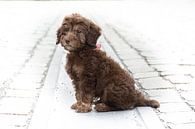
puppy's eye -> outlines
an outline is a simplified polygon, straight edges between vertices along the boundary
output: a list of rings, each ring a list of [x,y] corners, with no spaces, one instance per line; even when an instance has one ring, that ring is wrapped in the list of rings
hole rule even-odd
[[[69,31],[69,28],[65,28],[64,30],[65,32]]]
[[[64,23],[62,24],[64,28],[69,28],[69,25],[66,23]]]
[[[69,26],[63,26],[65,32],[69,31]]]
[[[79,33],[83,32],[80,30],[75,31],[78,33]]]

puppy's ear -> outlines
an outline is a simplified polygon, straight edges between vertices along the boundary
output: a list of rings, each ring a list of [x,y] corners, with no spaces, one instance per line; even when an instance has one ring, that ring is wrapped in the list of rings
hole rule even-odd
[[[86,37],[87,46],[88,45],[91,47],[96,48],[96,43],[98,38],[101,34],[101,30],[100,27],[91,22],[90,25],[87,36]]]
[[[62,31],[61,26],[57,31],[57,39],[56,44],[57,46],[60,42],[60,40],[62,33]]]

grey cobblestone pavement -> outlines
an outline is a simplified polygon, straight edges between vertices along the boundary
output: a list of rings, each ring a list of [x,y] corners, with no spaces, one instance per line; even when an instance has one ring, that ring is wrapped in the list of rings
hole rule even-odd
[[[26,3],[25,4],[19,3],[4,3],[2,2],[0,6],[0,13],[1,17],[0,26],[0,67],[1,74],[0,75],[0,129],[22,129],[27,128],[33,114],[33,110],[38,99],[42,88],[45,77],[55,49],[55,44],[54,46],[55,38],[50,38],[55,36],[56,22],[59,15],[54,11],[52,12],[40,11],[41,5],[36,7],[30,4]]]
[[[113,47],[118,55],[120,59],[126,67],[133,75],[137,81],[137,85],[151,97],[160,101],[161,102],[161,106],[156,112],[161,120],[164,124],[166,128],[180,128],[182,129],[193,128],[195,127],[194,123],[195,119],[194,107],[192,103],[194,103],[193,99],[195,93],[192,89],[194,84],[192,81],[194,76],[186,77],[193,74],[193,68],[185,74],[177,73],[181,71],[176,68],[170,69],[178,72],[172,72],[169,74],[165,74],[163,75],[160,73],[170,71],[168,70],[161,70],[157,68],[155,63],[150,65],[149,57],[141,53],[144,49],[135,48],[138,42],[129,41],[124,37],[131,37],[131,34],[127,32],[121,31],[115,27],[109,26],[106,30],[109,32],[105,32],[105,36]],[[168,68],[162,62],[161,67]],[[123,57],[131,57],[133,54],[132,58],[123,59]],[[143,44],[148,41],[139,41]],[[179,64],[175,64],[179,67],[183,67],[184,65],[180,66]],[[145,47],[148,49],[149,44]],[[143,39],[136,37],[141,40]],[[158,57],[155,58],[158,60]],[[116,44],[113,43],[116,42]]]
[[[194,2],[189,2],[179,1],[176,5],[174,0],[170,2],[153,2],[149,0],[149,2],[139,1],[134,1],[127,3],[116,3],[112,4],[108,2],[103,4],[99,3],[81,4],[49,3],[45,4],[41,3],[37,4],[33,3],[12,3],[0,2],[0,13],[1,17],[0,26],[0,80],[0,128],[5,129],[27,129],[30,123],[40,95],[43,91],[45,79],[54,54],[56,50],[55,39],[56,28],[61,22],[63,15],[74,11],[78,11],[83,14],[97,21],[102,27],[103,35],[99,41],[102,45],[105,42],[111,46],[112,52],[103,45],[103,49],[109,53],[115,55],[117,61],[135,77],[137,86],[147,95],[160,101],[161,107],[154,111],[160,120],[167,129],[195,129],[195,55],[194,36],[191,35],[195,32]],[[117,11],[119,6],[121,6],[120,11]],[[77,9],[70,8],[74,6]]]

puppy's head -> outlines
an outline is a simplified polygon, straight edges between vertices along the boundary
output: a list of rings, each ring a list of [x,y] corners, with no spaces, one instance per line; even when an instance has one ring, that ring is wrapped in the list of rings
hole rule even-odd
[[[85,47],[90,49],[92,48],[96,48],[96,43],[98,38],[101,34],[101,29],[91,21],[85,18],[78,14],[71,14],[73,15],[66,16],[63,21],[61,27],[58,29],[57,34],[57,40],[56,44],[57,44],[61,43],[62,47],[69,51],[76,51],[81,49]]]

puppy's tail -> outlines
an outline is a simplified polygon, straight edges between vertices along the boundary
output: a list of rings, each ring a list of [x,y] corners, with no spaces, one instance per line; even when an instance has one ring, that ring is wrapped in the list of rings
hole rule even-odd
[[[144,94],[137,90],[136,92],[137,96],[137,100],[135,106],[149,106],[153,108],[157,108],[160,107],[160,103],[158,101],[151,99],[145,97]]]

